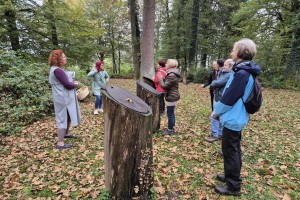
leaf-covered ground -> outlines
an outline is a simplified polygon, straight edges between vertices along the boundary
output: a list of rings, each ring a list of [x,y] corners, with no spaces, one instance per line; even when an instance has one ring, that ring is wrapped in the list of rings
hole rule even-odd
[[[21,134],[8,137],[1,136],[0,153],[0,199],[101,199],[101,192],[104,188],[104,155],[103,146],[104,128],[103,115],[93,116],[93,98],[91,97],[80,104],[83,120],[80,126],[72,129],[72,133],[78,135],[79,139],[66,141],[76,146],[72,149],[60,151],[53,148],[56,142],[56,127],[54,117],[50,116],[27,127]],[[300,92],[293,91],[264,89],[264,104],[262,110],[257,114],[251,116],[251,121],[243,131],[242,141],[243,159],[242,174],[243,182],[241,199],[300,199]],[[163,137],[157,133],[153,135],[153,144],[155,179],[154,186],[156,193],[157,199],[235,199],[231,197],[220,196],[213,191],[213,185],[222,183],[215,179],[216,174],[222,172],[223,166],[222,158],[220,154],[220,142],[209,144],[203,140],[210,133],[210,124],[208,118],[210,114],[210,99],[208,89],[196,84],[180,85],[181,100],[176,110],[176,135],[169,137]],[[136,85],[134,80],[113,79],[109,84],[123,87],[134,93]],[[161,126],[163,130],[167,124],[167,117],[163,116]]]

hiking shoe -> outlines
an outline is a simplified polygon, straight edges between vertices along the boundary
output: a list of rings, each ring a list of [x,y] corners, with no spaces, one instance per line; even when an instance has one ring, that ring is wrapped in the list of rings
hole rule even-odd
[[[225,174],[217,174],[217,179],[220,181],[225,182]]]
[[[97,112],[103,113],[103,109],[102,108],[97,110],[99,111]]]
[[[174,134],[174,130],[167,129],[161,134],[164,136],[165,136],[169,135]]]
[[[60,149],[65,149],[72,148],[72,145],[70,144],[64,144],[63,146],[57,145],[54,147],[57,149],[62,150]]]
[[[212,143],[218,141],[218,137],[210,137],[208,138],[207,138],[204,140],[210,143]]]
[[[228,185],[223,185],[225,186],[215,186],[215,192],[216,192],[222,195],[229,195],[236,196],[240,196],[241,194],[240,190],[231,190],[226,186]]]

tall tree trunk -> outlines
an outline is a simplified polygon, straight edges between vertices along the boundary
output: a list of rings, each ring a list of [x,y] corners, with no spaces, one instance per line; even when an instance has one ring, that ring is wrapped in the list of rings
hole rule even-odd
[[[121,51],[119,47],[118,49],[118,74],[120,74],[121,62]]]
[[[130,14],[131,30],[132,49],[133,64],[134,66],[135,78],[138,79],[140,78],[140,65],[141,59],[140,40],[140,32],[138,16],[139,16],[138,11],[137,4],[136,0],[129,0],[129,10]]]
[[[200,0],[194,0],[193,3],[192,21],[191,39],[190,43],[189,56],[188,64],[190,68],[193,68],[195,63],[194,64],[195,59],[197,43],[197,39],[198,27],[199,14]]]
[[[12,49],[12,50],[16,51],[20,49],[19,32],[17,28],[16,19],[16,15],[15,11],[11,10],[7,10],[6,12],[5,10],[5,17],[7,21],[7,25],[8,29],[9,37]]]
[[[202,53],[201,60],[201,67],[205,68],[206,67],[207,55],[205,52],[203,55]]]
[[[177,22],[176,33],[178,38],[180,38],[181,34],[182,24],[183,26],[183,19],[184,21],[183,16],[184,18],[183,13],[183,12],[185,5],[185,0],[180,0],[180,5],[182,6],[178,6],[178,11]],[[176,59],[179,59],[180,57],[180,45],[182,45],[178,42],[177,41],[176,50],[177,54],[176,55]]]
[[[144,0],[143,17],[143,32],[141,50],[141,77],[145,76],[146,77],[153,79],[155,74],[154,67],[154,34],[155,14],[155,0]]]
[[[50,29],[51,31],[51,35],[52,43],[55,49],[56,48],[58,47],[58,38],[56,24],[56,20],[54,15],[55,9],[55,7],[53,3],[53,0],[49,0],[48,3],[49,1],[49,7],[50,11],[48,15]]]
[[[297,1],[293,0],[292,7],[292,9],[296,16],[297,16],[295,21],[294,30],[294,39],[292,43],[291,51],[287,59],[287,63],[285,75],[286,80],[290,80],[295,83],[295,84],[296,87],[300,87],[300,12],[299,14],[300,7],[300,3]]]

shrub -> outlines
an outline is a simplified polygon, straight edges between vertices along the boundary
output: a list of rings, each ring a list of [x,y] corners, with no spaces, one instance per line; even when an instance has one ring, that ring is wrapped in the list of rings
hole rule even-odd
[[[1,124],[0,129],[0,133],[8,134],[13,133],[20,132],[23,126],[27,124],[40,119],[48,115],[53,110],[52,101],[51,90],[48,84],[48,72],[49,68],[45,65],[41,64],[28,64],[30,65],[21,64],[18,66],[11,66],[9,71],[2,73],[0,77],[0,111],[1,113],[0,118]]]
[[[188,76],[187,77],[188,81],[191,81],[195,83],[206,83],[208,80],[209,75],[211,71],[211,69],[203,68],[198,68],[188,72]]]

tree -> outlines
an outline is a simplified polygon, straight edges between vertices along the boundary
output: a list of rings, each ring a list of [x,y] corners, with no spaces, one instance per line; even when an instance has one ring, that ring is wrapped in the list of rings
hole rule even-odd
[[[154,33],[155,13],[155,0],[144,0],[143,15],[143,31],[142,35],[141,54],[141,74],[140,79],[144,76],[152,79],[154,76]]]
[[[192,23],[191,30],[191,38],[190,42],[189,59],[189,66],[191,66],[194,64],[196,52],[197,43],[198,25],[199,14],[200,0],[193,0],[193,5],[192,20],[191,25]]]
[[[136,1],[137,0],[130,0],[128,1],[129,7],[130,18],[131,26],[131,35],[132,49],[133,67],[134,65],[135,78],[138,79],[140,78],[140,68],[141,56],[140,41],[140,37],[139,18],[138,5]]]
[[[291,82],[295,83],[296,87],[300,87],[300,13],[298,13],[296,19],[294,27],[294,38],[292,44],[291,51],[288,57],[287,62],[285,76],[286,79],[291,81]],[[292,7],[292,8],[295,13],[299,11],[300,9],[300,5],[299,0],[297,5],[295,1]]]

